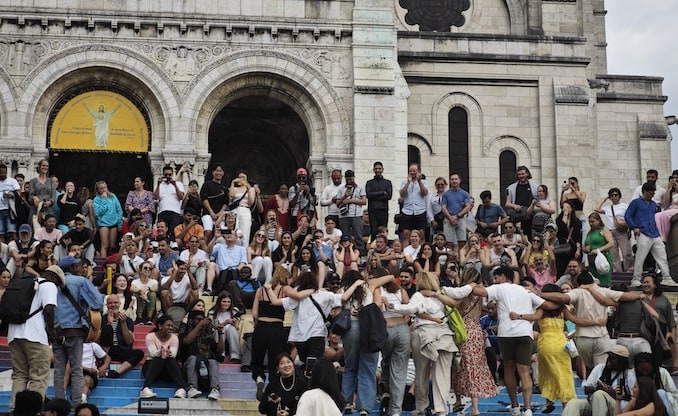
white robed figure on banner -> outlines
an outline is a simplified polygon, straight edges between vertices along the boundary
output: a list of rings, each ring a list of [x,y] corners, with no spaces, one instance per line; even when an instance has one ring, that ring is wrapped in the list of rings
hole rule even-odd
[[[110,120],[116,111],[119,109],[120,105],[110,112],[106,112],[104,104],[100,104],[97,111],[92,110],[83,104],[94,120],[93,120],[95,132],[95,147],[107,147],[108,143],[110,126]]]

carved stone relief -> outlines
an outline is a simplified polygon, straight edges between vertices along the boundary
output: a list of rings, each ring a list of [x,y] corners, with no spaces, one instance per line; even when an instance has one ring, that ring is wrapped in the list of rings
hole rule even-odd
[[[399,5],[408,11],[405,17],[406,23],[410,25],[419,25],[419,31],[430,31],[449,32],[452,26],[460,27],[464,25],[465,19],[462,13],[470,8],[470,0],[400,0]]]

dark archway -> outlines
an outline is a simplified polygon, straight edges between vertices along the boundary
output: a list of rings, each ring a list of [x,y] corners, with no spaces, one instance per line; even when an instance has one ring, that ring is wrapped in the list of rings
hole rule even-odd
[[[226,180],[231,180],[239,169],[244,169],[253,183],[258,183],[264,194],[272,194],[277,192],[280,183],[291,183],[295,176],[296,169],[301,166],[306,166],[309,155],[309,137],[305,126],[298,114],[286,104],[267,96],[251,96],[235,100],[222,109],[211,124],[209,131],[209,150],[212,155],[210,165],[220,161],[226,168]]]

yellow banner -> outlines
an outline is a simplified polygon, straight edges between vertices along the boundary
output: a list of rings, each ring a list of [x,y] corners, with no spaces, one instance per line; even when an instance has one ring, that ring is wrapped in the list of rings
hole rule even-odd
[[[58,113],[52,126],[50,137],[50,148],[65,150],[97,150],[101,151],[148,152],[149,134],[147,126],[142,114],[128,99],[116,93],[108,91],[94,91],[81,94],[69,101]]]

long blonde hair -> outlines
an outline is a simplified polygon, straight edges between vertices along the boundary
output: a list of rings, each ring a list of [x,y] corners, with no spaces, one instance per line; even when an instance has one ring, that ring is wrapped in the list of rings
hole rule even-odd
[[[436,292],[440,291],[439,281],[436,275],[430,272],[420,272],[415,275],[417,281],[416,286],[418,291],[427,290],[431,290]]]

